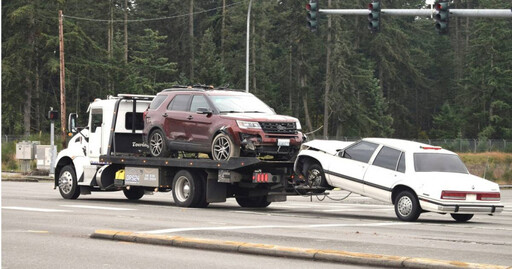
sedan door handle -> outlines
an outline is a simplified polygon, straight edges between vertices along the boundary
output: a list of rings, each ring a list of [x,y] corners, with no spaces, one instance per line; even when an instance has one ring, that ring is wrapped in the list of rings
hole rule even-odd
[[[168,115],[169,114],[165,113],[161,115],[164,117],[168,117]]]
[[[192,114],[191,116],[190,114],[187,118],[188,120],[192,120],[193,118]]]

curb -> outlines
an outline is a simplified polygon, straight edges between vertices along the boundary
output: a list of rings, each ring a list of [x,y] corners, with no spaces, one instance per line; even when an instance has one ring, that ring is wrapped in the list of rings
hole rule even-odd
[[[331,262],[343,264],[351,264],[399,268],[418,268],[425,269],[434,268],[449,269],[460,268],[491,269],[512,269],[512,266],[504,266],[487,264],[471,263],[422,258],[415,258],[386,255],[371,254],[342,251],[289,247],[266,244],[260,244],[209,239],[191,238],[178,236],[156,235],[122,231],[102,230],[96,230],[89,238],[123,241],[138,243],[210,250],[272,256]]]

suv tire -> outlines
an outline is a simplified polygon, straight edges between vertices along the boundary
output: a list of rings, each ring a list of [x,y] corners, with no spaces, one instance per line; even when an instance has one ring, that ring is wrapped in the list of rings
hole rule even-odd
[[[221,134],[216,135],[212,142],[211,149],[212,160],[219,160],[223,161],[228,160],[232,157],[240,157],[240,147],[235,144],[230,136],[224,133],[219,133]]]
[[[155,129],[149,136],[149,147],[151,156],[156,157],[167,157],[170,155],[170,151],[167,145],[166,141],[166,137],[164,133],[159,129]]]

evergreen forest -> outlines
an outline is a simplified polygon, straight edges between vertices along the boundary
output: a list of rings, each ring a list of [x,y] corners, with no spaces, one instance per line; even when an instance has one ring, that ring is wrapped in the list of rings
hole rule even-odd
[[[512,139],[512,19],[450,17],[448,35],[438,35],[432,18],[382,16],[381,31],[373,34],[368,31],[368,19],[364,16],[319,15],[318,31],[312,33],[306,25],[306,0],[253,0],[251,13],[250,66],[249,90],[278,112],[300,118],[304,132],[313,132],[314,137],[391,137],[411,139],[450,138]],[[49,131],[49,120],[45,118],[50,107],[60,108],[59,69],[59,10],[63,11],[67,112],[77,112],[84,126],[88,104],[95,99],[121,93],[154,94],[173,85],[205,84],[244,90],[245,86],[246,25],[249,0],[17,0],[2,2],[2,135],[25,135]],[[449,7],[464,9],[511,9],[509,0],[452,0]],[[370,0],[319,0],[320,8],[365,9]],[[424,0],[382,0],[383,8],[415,9],[426,8]]]

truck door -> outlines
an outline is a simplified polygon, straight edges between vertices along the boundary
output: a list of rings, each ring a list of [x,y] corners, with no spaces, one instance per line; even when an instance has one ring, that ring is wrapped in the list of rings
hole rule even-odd
[[[338,187],[361,194],[363,193],[363,181],[365,173],[369,165],[369,162],[375,151],[378,146],[379,145],[365,141],[362,141],[340,152],[337,157],[337,161],[330,162],[329,171],[328,173],[333,186]]]
[[[99,108],[92,108],[90,114],[89,125],[91,129],[90,131],[88,147],[87,151],[88,155],[91,159],[91,161],[95,161],[99,160],[99,157],[101,153],[102,143],[103,138],[102,131],[104,127],[103,120],[103,109]]]

